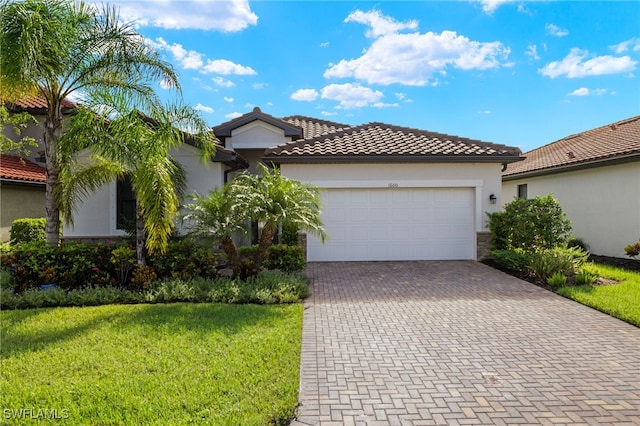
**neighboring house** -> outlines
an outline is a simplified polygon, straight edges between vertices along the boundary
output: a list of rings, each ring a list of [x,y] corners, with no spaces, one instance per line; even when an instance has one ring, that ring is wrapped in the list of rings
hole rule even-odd
[[[14,220],[21,218],[39,218],[45,216],[45,170],[42,166],[17,156],[0,154],[0,239],[4,242],[10,240],[10,229]]]
[[[569,136],[526,153],[526,160],[508,165],[503,173],[502,198],[503,203],[508,203],[516,197],[530,198],[551,193],[557,198],[572,223],[573,234],[587,243],[593,254],[616,257],[625,257],[624,246],[636,242],[640,235],[640,115],[628,119]]]
[[[498,211],[501,205],[497,202],[501,189],[501,170],[505,164],[522,160],[520,149],[460,137],[378,123],[371,123],[354,127],[348,125],[299,116],[276,118],[256,108],[251,112],[215,127],[214,132],[220,142],[219,153],[229,156],[236,155],[235,162],[227,163],[214,159],[211,167],[205,168],[198,161],[194,147],[185,146],[175,154],[188,172],[188,189],[204,193],[223,184],[246,158],[248,170],[255,172],[258,161],[280,167],[283,175],[322,187],[323,219],[330,239],[323,245],[311,236],[307,242],[307,253],[309,261],[469,259],[478,259],[487,249],[486,212]],[[74,227],[64,227],[65,236],[77,237],[122,235],[122,230],[117,229],[118,201],[117,183],[113,183],[95,195],[83,205],[76,216]]]
[[[42,138],[43,134],[44,113],[46,112],[46,104],[44,100],[38,97],[27,97],[14,104],[6,105],[7,109],[10,113],[28,112],[36,119],[37,123],[30,123],[18,136],[10,126],[1,129],[4,135],[13,140],[18,140],[22,137],[31,137],[38,143],[38,147],[29,147],[30,155],[21,157],[8,153],[2,155],[0,159],[0,241],[9,241],[9,231],[14,220],[20,218],[45,217],[45,175]],[[67,114],[76,106],[72,103],[64,101],[63,106],[63,113]]]

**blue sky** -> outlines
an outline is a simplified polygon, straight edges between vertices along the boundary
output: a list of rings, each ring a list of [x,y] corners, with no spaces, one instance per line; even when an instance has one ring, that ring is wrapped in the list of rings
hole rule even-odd
[[[280,117],[299,114],[354,125],[377,121],[517,146],[526,151],[572,134],[640,114],[640,1],[577,2],[488,0],[478,1],[253,1],[157,1],[115,1],[123,18],[137,21],[136,29],[154,45],[179,72],[185,102],[201,110],[203,116],[212,127],[259,106],[264,112]]]

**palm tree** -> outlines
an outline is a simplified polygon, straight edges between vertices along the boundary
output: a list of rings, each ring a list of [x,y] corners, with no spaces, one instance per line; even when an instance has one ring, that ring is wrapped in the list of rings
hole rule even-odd
[[[206,164],[216,150],[212,133],[198,112],[189,107],[176,105],[156,105],[145,113],[140,112],[131,98],[115,97],[104,91],[97,105],[81,107],[70,120],[68,130],[62,138],[61,163],[61,184],[57,193],[63,215],[67,222],[72,223],[74,210],[81,201],[102,185],[117,179],[129,178],[136,198],[136,243],[138,264],[145,264],[146,253],[164,252],[175,225],[175,221],[186,187],[186,175],[180,164],[171,158],[171,151],[188,141],[200,149],[201,157]],[[96,114],[95,109],[100,109],[101,114]]]
[[[158,102],[152,85],[161,80],[170,87],[179,89],[177,76],[170,64],[164,61],[133,29],[133,25],[121,23],[116,9],[106,7],[99,12],[93,5],[71,0],[27,0],[19,1],[3,0],[0,6],[0,93],[3,100],[15,100],[24,95],[37,94],[47,100],[43,137],[46,165],[46,187],[45,200],[47,245],[58,245],[60,225],[60,206],[54,192],[59,184],[60,163],[58,142],[63,132],[61,103],[64,99],[74,95],[90,99],[96,90],[117,93],[127,93],[137,99],[138,103],[146,106]]]
[[[318,188],[283,176],[277,168],[270,169],[263,165],[259,165],[261,175],[257,176],[244,171],[216,192],[210,193],[208,198],[196,197],[196,203],[189,206],[193,213],[186,217],[192,221],[196,233],[217,237],[228,258],[235,275],[241,274],[241,267],[236,248],[230,236],[238,229],[243,229],[242,224],[252,221],[256,221],[262,224],[256,256],[253,260],[253,271],[257,272],[268,256],[269,249],[278,230],[281,225],[292,226],[319,236],[323,242],[327,237],[321,218],[321,205]]]

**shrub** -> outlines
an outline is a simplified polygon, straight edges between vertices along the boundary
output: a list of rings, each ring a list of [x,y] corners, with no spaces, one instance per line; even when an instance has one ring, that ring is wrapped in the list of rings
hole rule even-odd
[[[203,246],[191,239],[183,238],[170,241],[164,254],[154,254],[149,257],[149,264],[154,267],[156,273],[159,279],[174,278],[184,279],[186,280],[198,277],[204,277],[213,278],[218,276],[218,268],[224,264],[225,259],[222,253],[213,251],[209,248]]]
[[[0,269],[0,288],[13,291],[15,288],[15,282],[12,275],[11,274],[8,270]]]
[[[23,218],[14,220],[10,229],[10,239],[13,244],[21,243],[40,242],[44,242],[46,238],[45,227],[45,218]]]
[[[526,252],[521,249],[504,249],[500,250],[491,250],[492,257],[498,265],[509,270],[519,272],[526,272],[528,267],[529,259]]]
[[[299,227],[294,224],[285,223],[282,225],[281,240],[281,244],[288,246],[299,246]]]
[[[581,285],[591,285],[595,284],[597,280],[597,276],[589,271],[583,268],[577,273],[575,278],[576,284]]]
[[[88,285],[111,285],[111,277],[115,275],[115,270],[110,261],[112,247],[105,245],[91,245],[80,243],[66,243],[57,248],[46,246],[42,243],[35,243],[23,243],[13,246],[3,254],[3,265],[8,268],[12,268],[16,291],[21,292],[31,288],[37,288],[45,282],[56,282],[59,287],[67,290],[84,287]]]
[[[489,228],[491,232],[491,249],[505,249],[520,248],[526,251],[551,248],[565,245],[571,228],[570,223],[557,200],[551,194],[533,199],[525,199],[519,198],[506,205],[503,212],[489,213]]]
[[[567,247],[572,248],[578,248],[585,252],[589,252],[589,246],[585,243],[583,239],[575,237],[571,237],[567,242]]]
[[[560,272],[555,272],[551,277],[547,279],[547,282],[550,286],[555,287],[560,287],[566,285],[567,281],[567,277],[563,274]]]
[[[635,258],[636,257],[640,254],[640,239],[638,242],[633,245],[629,245],[625,247],[624,248],[625,251],[627,256]]]
[[[528,254],[529,260],[529,269],[531,274],[541,280],[546,281],[556,273],[560,273],[567,276],[572,276],[587,260],[588,254],[577,248],[572,248],[556,247],[551,249],[542,249],[534,251]]]
[[[150,266],[146,265],[136,265],[132,276],[131,283],[130,287],[134,290],[139,290],[147,288],[153,281],[157,280],[157,275],[154,268]]]
[[[297,272],[303,270],[306,264],[306,261],[303,248],[296,245],[292,246],[281,244],[276,245],[272,245],[269,250],[268,256],[262,267],[268,270],[280,270],[286,272]],[[252,246],[244,246],[239,248],[239,253],[243,263],[243,267],[250,268],[254,267],[252,260],[254,259],[258,250],[257,244]],[[255,276],[255,274],[249,274],[245,276]]]

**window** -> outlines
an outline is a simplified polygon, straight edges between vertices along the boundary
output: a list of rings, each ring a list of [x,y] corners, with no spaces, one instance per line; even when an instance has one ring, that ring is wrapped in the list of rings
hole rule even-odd
[[[125,179],[117,181],[117,223],[116,225],[117,229],[130,229],[135,222],[136,216],[136,199],[129,176],[124,178]]]
[[[517,186],[517,197],[520,198],[526,199],[527,197],[527,184],[522,184]]]

